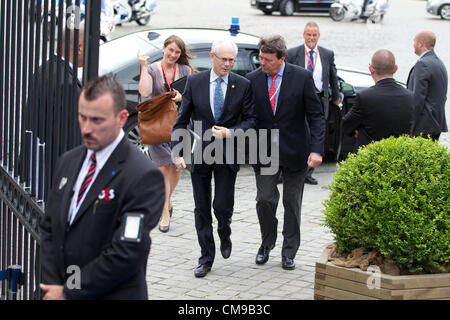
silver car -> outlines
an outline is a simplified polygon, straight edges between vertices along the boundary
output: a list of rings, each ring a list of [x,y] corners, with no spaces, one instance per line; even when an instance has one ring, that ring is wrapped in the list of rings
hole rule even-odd
[[[450,20],[450,0],[428,0],[426,6],[426,10],[431,14],[436,15],[440,15],[442,19],[446,20]]]

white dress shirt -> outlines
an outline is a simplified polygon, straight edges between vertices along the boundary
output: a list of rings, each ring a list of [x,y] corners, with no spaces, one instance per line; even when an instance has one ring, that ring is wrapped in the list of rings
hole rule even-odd
[[[99,173],[117,146],[121,141],[124,137],[124,131],[121,129],[119,134],[115,140],[110,144],[101,150],[96,153],[96,169],[92,180],[90,184],[84,193],[83,197],[77,205],[78,192],[79,192],[82,183],[89,169],[90,165],[90,158],[93,152],[93,151],[88,149],[84,161],[73,189],[73,196],[72,198],[68,217],[72,218],[70,219],[69,224],[73,224],[72,223],[80,207]]]
[[[318,92],[322,92],[323,87],[322,70],[323,70],[319,51],[317,46],[313,49],[314,53],[314,66],[313,77],[316,88]],[[305,69],[307,69],[308,63],[310,59],[310,51],[311,49],[305,44],[306,51],[305,56]]]

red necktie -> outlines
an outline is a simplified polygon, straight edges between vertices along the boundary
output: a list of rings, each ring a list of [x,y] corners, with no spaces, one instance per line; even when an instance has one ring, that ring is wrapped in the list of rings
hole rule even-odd
[[[94,153],[93,152],[90,158],[90,166],[88,171],[83,181],[78,194],[77,203],[77,207],[80,202],[86,190],[89,186],[93,179],[95,173],[96,167],[96,154]]]
[[[274,74],[276,75],[272,75],[272,81],[271,85],[269,89],[269,94],[270,102],[272,109],[273,113],[275,113],[276,94],[275,83],[275,79],[277,78],[278,74]]]

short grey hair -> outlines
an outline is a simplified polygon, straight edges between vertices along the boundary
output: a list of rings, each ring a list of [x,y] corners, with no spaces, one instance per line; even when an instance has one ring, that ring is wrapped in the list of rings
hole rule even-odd
[[[312,21],[309,22],[305,25],[304,32],[306,31],[306,28],[317,28],[318,33],[320,34],[320,30],[318,24],[316,22]]]
[[[237,46],[233,41],[226,39],[217,39],[213,41],[211,48],[211,52],[217,55],[221,47],[225,45],[229,45],[229,46],[233,47],[236,57],[238,52],[238,48]]]

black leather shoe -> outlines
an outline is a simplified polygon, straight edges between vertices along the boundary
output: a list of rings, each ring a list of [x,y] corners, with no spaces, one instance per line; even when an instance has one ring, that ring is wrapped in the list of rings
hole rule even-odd
[[[226,259],[230,257],[232,249],[232,244],[230,238],[227,239],[221,242],[220,247],[221,253],[224,259]]]
[[[261,246],[258,251],[257,255],[256,256],[255,263],[259,265],[265,264],[268,260],[270,251],[273,249],[273,245],[271,248],[267,247]]]
[[[200,264],[199,264],[194,271],[194,276],[198,278],[205,277],[207,274],[211,269],[211,267],[206,265]]]
[[[282,268],[286,270],[291,270],[295,269],[295,264],[293,259],[285,257],[282,257]]]
[[[318,183],[318,181],[314,178],[311,176],[306,176],[305,181],[305,183],[313,185],[317,185]]]

